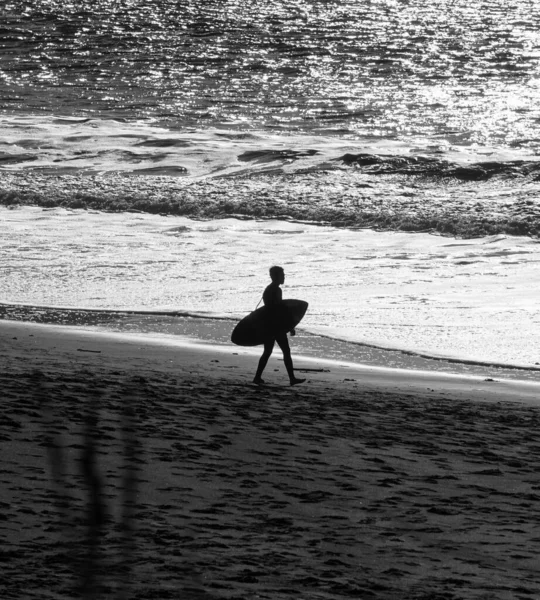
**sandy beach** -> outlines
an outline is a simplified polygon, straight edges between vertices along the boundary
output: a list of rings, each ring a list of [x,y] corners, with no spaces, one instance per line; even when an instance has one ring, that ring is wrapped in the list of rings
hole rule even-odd
[[[371,368],[309,358],[296,358],[297,371],[308,380],[303,386],[288,387],[283,362],[275,355],[269,364],[265,388],[250,384],[259,351],[208,346],[2,320],[0,324],[2,493],[0,527],[2,532],[0,597],[5,598],[188,598],[363,598],[398,599],[539,598],[540,486],[540,384]]]

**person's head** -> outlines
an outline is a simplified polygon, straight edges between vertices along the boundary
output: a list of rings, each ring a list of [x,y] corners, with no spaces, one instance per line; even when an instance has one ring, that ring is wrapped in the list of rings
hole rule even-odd
[[[278,266],[272,266],[269,271],[272,282],[276,283],[281,284],[284,282],[285,278],[284,270],[282,267]]]

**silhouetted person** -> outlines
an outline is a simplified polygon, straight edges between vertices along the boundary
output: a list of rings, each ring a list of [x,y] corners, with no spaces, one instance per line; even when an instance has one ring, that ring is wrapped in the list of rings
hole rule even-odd
[[[272,353],[276,341],[283,352],[284,361],[290,381],[291,385],[303,383],[306,379],[299,379],[295,377],[291,354],[286,331],[279,332],[280,305],[282,304],[282,292],[280,285],[284,283],[285,279],[284,271],[282,267],[274,266],[270,268],[270,276],[272,281],[266,288],[263,294],[263,301],[265,306],[268,307],[268,321],[272,332],[264,344],[264,351],[260,359],[257,371],[253,382],[257,384],[263,384],[262,374]],[[293,328],[291,335],[295,336],[295,331]]]

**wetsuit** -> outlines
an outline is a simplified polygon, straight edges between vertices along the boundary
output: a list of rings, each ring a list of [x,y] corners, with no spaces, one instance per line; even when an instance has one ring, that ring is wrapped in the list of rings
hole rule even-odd
[[[259,362],[256,378],[260,378],[271,355],[276,341],[283,353],[284,361],[290,379],[294,381],[294,373],[289,342],[285,331],[277,332],[279,324],[279,319],[281,311],[279,309],[282,302],[282,291],[279,284],[273,282],[268,285],[263,294],[263,300],[265,307],[268,307],[268,319],[270,332],[272,332],[264,344],[264,351]]]

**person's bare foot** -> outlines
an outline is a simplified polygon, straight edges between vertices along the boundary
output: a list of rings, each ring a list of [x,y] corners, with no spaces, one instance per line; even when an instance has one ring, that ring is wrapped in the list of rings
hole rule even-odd
[[[299,379],[300,378],[295,378],[290,380],[290,385],[292,386],[303,383],[307,380],[305,378]]]
[[[264,385],[265,382],[264,381],[262,378],[258,378],[256,376],[253,380],[253,383],[257,385]]]

